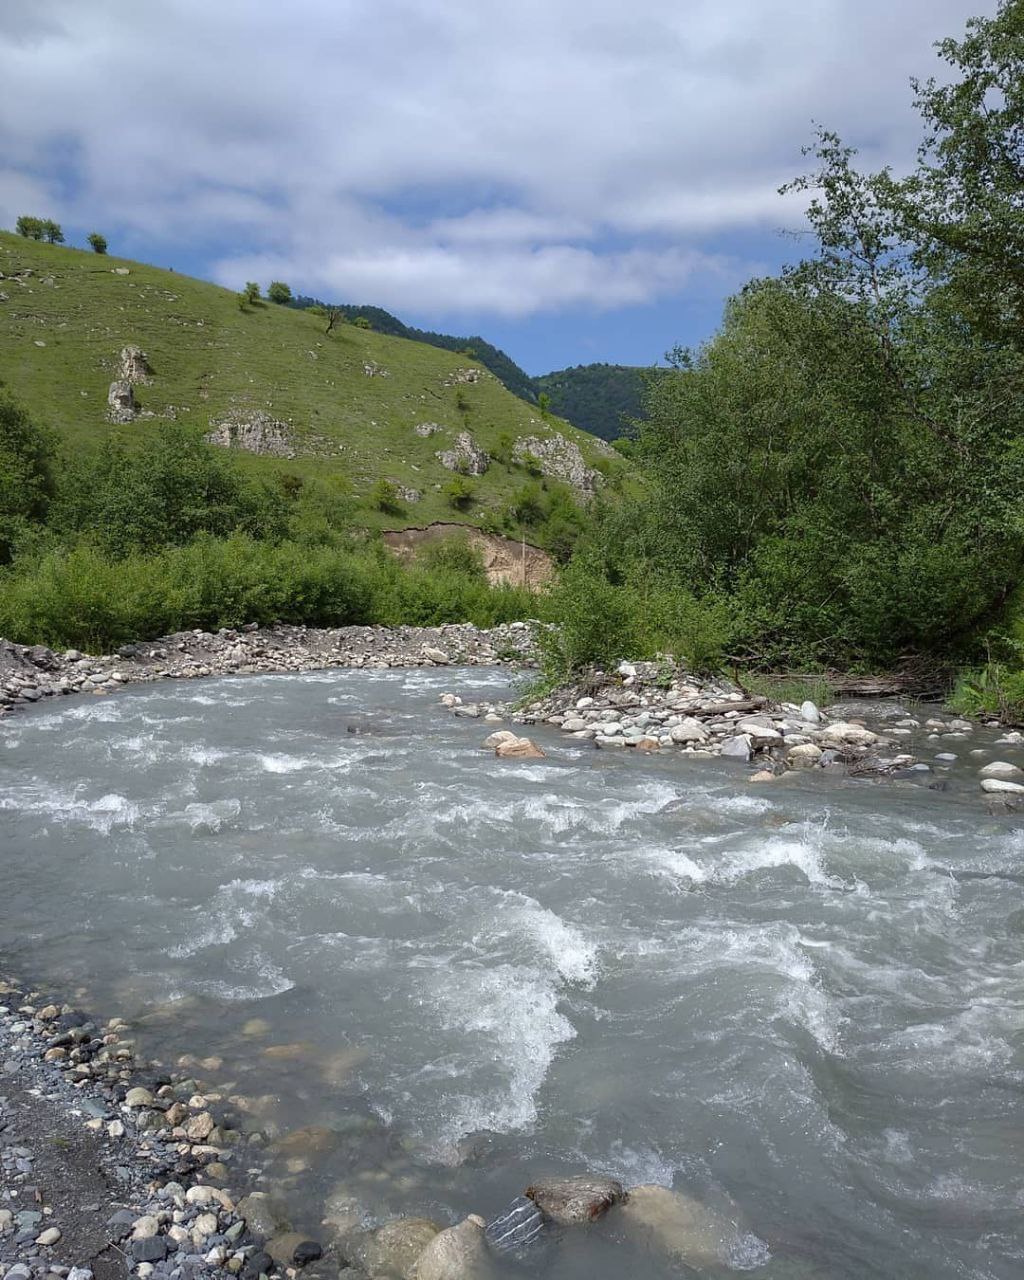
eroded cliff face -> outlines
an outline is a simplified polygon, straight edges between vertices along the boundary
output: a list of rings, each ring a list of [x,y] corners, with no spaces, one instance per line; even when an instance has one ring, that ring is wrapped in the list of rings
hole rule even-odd
[[[541,549],[521,542],[486,533],[472,527],[456,523],[436,522],[425,527],[388,531],[382,535],[386,544],[404,560],[412,559],[417,551],[426,544],[458,536],[467,538],[469,544],[482,554],[490,584],[507,583],[538,588],[548,583],[554,576],[554,564],[548,553]]]

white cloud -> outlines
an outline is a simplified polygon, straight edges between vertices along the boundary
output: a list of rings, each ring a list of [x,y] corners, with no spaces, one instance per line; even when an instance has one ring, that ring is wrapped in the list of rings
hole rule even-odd
[[[157,6],[117,0],[8,0],[0,12],[0,51],[6,87],[0,112],[0,210],[6,222],[31,207],[80,227],[99,227],[137,252],[237,243],[238,253],[210,247],[212,269],[225,283],[282,274],[297,288],[427,313],[469,309],[514,315],[572,305],[615,306],[678,291],[698,273],[723,269],[707,237],[792,224],[798,211],[775,196],[776,187],[801,166],[799,151],[817,118],[864,145],[870,162],[906,163],[918,137],[906,78],[934,69],[930,46],[991,0],[662,0],[517,0],[513,5],[484,0],[216,0],[164,0]]]

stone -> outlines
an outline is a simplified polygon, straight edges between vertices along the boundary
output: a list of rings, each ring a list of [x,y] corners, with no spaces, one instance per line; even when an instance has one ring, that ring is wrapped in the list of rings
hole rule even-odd
[[[298,1244],[293,1251],[292,1260],[294,1265],[300,1268],[318,1260],[323,1256],[323,1247],[319,1242],[308,1239]]]
[[[125,1097],[125,1104],[130,1108],[139,1108],[152,1106],[155,1100],[152,1094],[146,1089],[142,1087],[134,1087],[129,1089]]]
[[[490,734],[482,744],[482,748],[494,749],[503,743],[517,740],[517,735],[507,730],[500,730]]]
[[[414,426],[414,431],[419,437],[428,438],[443,431],[442,426],[435,422],[422,422]]]
[[[645,1185],[631,1189],[618,1215],[621,1222],[629,1228],[646,1237],[648,1242],[677,1262],[698,1269],[721,1266],[726,1262],[727,1241],[733,1233],[730,1228],[696,1200],[661,1186]]]
[[[585,495],[595,493],[599,483],[599,473],[588,466],[578,446],[556,431],[549,437],[530,436],[518,438],[513,447],[513,460],[522,464],[535,460],[537,466],[543,475],[565,482],[578,492]]]
[[[260,1251],[249,1256],[244,1263],[243,1274],[248,1278],[254,1280],[261,1275],[268,1274],[273,1268],[274,1260],[268,1252]]]
[[[121,349],[118,362],[118,379],[134,384],[145,384],[149,382],[152,371],[145,353],[138,345],[130,344]]]
[[[423,1218],[410,1218],[391,1221],[363,1237],[350,1252],[355,1260],[372,1276],[387,1277],[391,1280],[410,1280],[417,1260],[441,1229],[435,1222]]]
[[[203,437],[207,442],[220,447],[238,449],[258,455],[285,458],[293,458],[295,454],[288,425],[262,410],[241,411],[236,409],[219,421],[211,423],[211,430]]]
[[[42,1246],[52,1246],[60,1240],[62,1233],[60,1229],[54,1226],[46,1229],[36,1237],[35,1244]]]
[[[721,744],[720,753],[723,757],[732,758],[748,761],[753,757],[753,743],[750,735],[741,734],[725,738]]]
[[[844,722],[836,722],[825,727],[822,737],[822,741],[827,741],[831,744],[840,743],[862,746],[868,746],[876,744],[879,740],[878,735],[860,725]]]
[[[207,1111],[203,1111],[190,1119],[184,1126],[187,1138],[192,1142],[205,1142],[216,1126],[213,1116]]]
[[[107,400],[108,405],[107,418],[111,423],[123,425],[135,422],[137,410],[132,383],[122,380],[111,381],[108,391]]]
[[[435,456],[445,468],[459,474],[479,476],[484,474],[488,469],[490,461],[489,455],[477,446],[471,434],[465,431],[459,434],[452,449],[438,451]]]
[[[584,1175],[571,1177],[554,1177],[538,1180],[526,1189],[525,1196],[534,1202],[544,1215],[560,1225],[573,1225],[593,1221],[623,1199],[624,1192],[621,1184],[615,1180],[596,1176]]]
[[[485,1236],[490,1247],[498,1253],[517,1253],[528,1248],[538,1240],[544,1228],[544,1218],[534,1202],[523,1195],[513,1200],[506,1210],[491,1220],[485,1227]]]
[[[981,785],[982,790],[990,794],[1019,794],[1024,795],[1024,784],[997,778],[987,778],[982,780]]]
[[[686,716],[681,724],[674,726],[670,732],[673,742],[681,744],[695,742],[705,742],[709,736],[708,731],[702,723],[694,718]]]
[[[134,1259],[138,1262],[160,1262],[167,1256],[168,1248],[166,1238],[162,1236],[152,1236],[139,1239],[134,1239],[131,1243],[131,1252]]]
[[[266,1251],[274,1261],[284,1266],[290,1266],[293,1262],[295,1250],[307,1241],[307,1237],[300,1232],[287,1232],[276,1235],[267,1241],[265,1247]]]
[[[290,1225],[287,1209],[283,1202],[265,1192],[253,1192],[240,1200],[236,1207],[236,1211],[253,1234],[266,1238],[289,1229]]]
[[[823,750],[813,743],[802,743],[789,748],[786,755],[787,764],[794,768],[807,768],[814,767],[821,759]]]
[[[159,1223],[157,1219],[154,1215],[141,1215],[134,1223],[132,1233],[132,1239],[143,1239],[155,1236],[159,1233]]]
[[[772,772],[768,770],[760,770],[751,775],[748,782],[756,784],[770,783],[776,781],[776,775]]]
[[[448,665],[450,661],[449,656],[443,651],[435,647],[424,645],[421,652],[425,658],[437,665]]]
[[[528,738],[522,737],[517,737],[510,741],[504,741],[495,748],[495,754],[498,758],[509,759],[534,759],[545,758],[545,753]]]
[[[492,1280],[494,1273],[486,1243],[484,1228],[479,1219],[467,1218],[457,1225],[442,1231],[433,1238],[417,1259],[409,1280]]]
[[[805,700],[800,707],[800,715],[802,719],[812,724],[818,724],[821,720],[821,715],[819,709],[813,701],[809,700]]]
[[[1003,761],[994,761],[979,770],[979,775],[983,778],[995,778],[1010,781],[1024,779],[1024,770],[1009,762]]]

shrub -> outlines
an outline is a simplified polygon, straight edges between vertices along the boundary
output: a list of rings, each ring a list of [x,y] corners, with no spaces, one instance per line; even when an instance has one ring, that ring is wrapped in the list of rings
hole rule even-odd
[[[103,255],[107,254],[108,243],[105,237],[101,233],[93,232],[87,238],[87,242],[96,254]]]
[[[268,299],[273,303],[281,305],[288,304],[292,299],[292,291],[287,283],[279,281],[272,281],[268,287],[267,294]]]
[[[369,494],[369,501],[372,508],[385,514],[400,515],[404,509],[400,500],[397,486],[391,481],[382,477],[376,481]]]
[[[444,486],[444,493],[450,506],[455,509],[461,511],[467,510],[473,505],[476,495],[476,489],[470,480],[461,474],[457,474]]]

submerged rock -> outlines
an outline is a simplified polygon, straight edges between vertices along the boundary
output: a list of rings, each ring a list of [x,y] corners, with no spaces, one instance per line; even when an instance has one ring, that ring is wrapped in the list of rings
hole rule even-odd
[[[287,1209],[283,1202],[264,1192],[254,1192],[237,1202],[237,1213],[245,1222],[251,1232],[265,1238],[289,1229],[290,1225]]]
[[[728,1243],[734,1233],[733,1229],[696,1200],[661,1186],[643,1185],[631,1189],[619,1215],[626,1225],[645,1237],[648,1243],[678,1262],[694,1267],[721,1265],[726,1259]]]
[[[526,1189],[525,1196],[532,1200],[546,1217],[562,1225],[577,1225],[595,1220],[625,1198],[622,1184],[613,1179],[584,1175],[569,1177],[553,1177],[538,1180]]]
[[[494,1271],[487,1248],[483,1221],[473,1215],[454,1227],[442,1231],[432,1239],[416,1262],[409,1280],[493,1280]]]
[[[350,1248],[351,1257],[373,1277],[386,1277],[390,1280],[411,1280],[416,1262],[430,1243],[442,1229],[430,1219],[410,1218],[392,1221],[369,1233]]]

